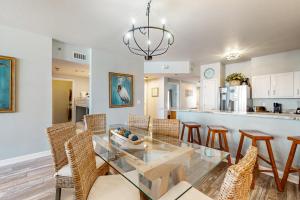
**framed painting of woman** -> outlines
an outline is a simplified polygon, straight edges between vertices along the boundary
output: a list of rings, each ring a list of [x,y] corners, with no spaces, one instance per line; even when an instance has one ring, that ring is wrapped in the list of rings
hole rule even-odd
[[[15,71],[16,59],[11,57],[1,56],[0,57],[0,113],[7,112],[15,112]]]

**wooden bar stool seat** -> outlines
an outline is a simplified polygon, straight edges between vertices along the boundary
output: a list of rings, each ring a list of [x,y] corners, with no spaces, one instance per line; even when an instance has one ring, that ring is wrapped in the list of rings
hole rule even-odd
[[[292,141],[292,145],[290,151],[289,156],[287,160],[284,172],[283,177],[281,181],[281,186],[283,190],[284,190],[289,174],[292,173],[298,172],[299,174],[299,184],[298,186],[300,190],[300,168],[296,168],[292,167],[292,166],[294,159],[298,144],[299,146],[300,144],[300,136],[295,136],[293,137],[288,137],[288,140]]]
[[[246,137],[252,140],[252,146],[258,147],[257,146],[257,142],[260,141],[265,141],[266,146],[268,152],[269,160],[268,160],[264,157],[258,154],[257,158],[259,158],[271,166],[273,168],[270,170],[260,170],[258,166],[258,163],[256,162],[255,170],[253,171],[260,172],[272,172],[274,175],[275,182],[278,190],[282,191],[281,185],[276,165],[270,141],[274,138],[266,133],[256,130],[241,130],[239,131],[241,135],[237,153],[236,158],[236,163],[238,163],[238,162],[243,155],[241,153],[245,137]],[[254,173],[252,185],[252,188],[254,188],[255,182],[255,173]]]
[[[184,132],[185,132],[185,128],[188,128],[188,141],[189,143],[193,143],[194,141],[193,132],[194,134],[193,130],[196,130],[197,135],[198,139],[199,140],[195,142],[199,144],[200,146],[202,142],[201,143],[200,131],[201,125],[199,123],[193,122],[182,122],[183,125],[181,137],[181,140],[183,140]]]
[[[215,148],[215,136],[217,133],[219,140],[219,144],[220,150],[225,151],[229,153],[229,147],[226,134],[228,133],[228,129],[226,127],[218,125],[208,125],[208,132],[206,144],[207,147]],[[231,165],[231,157],[229,154],[228,159],[228,164]],[[212,137],[211,141],[210,143],[210,139]],[[224,145],[223,147],[223,143],[224,141]]]

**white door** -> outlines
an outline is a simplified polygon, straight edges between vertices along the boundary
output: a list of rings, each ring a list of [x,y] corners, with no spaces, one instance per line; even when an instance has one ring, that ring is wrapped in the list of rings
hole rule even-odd
[[[270,98],[271,96],[270,92],[271,86],[271,79],[270,75],[266,75],[262,76],[253,76],[252,79],[252,98]]]
[[[217,102],[218,102],[217,99],[218,93],[217,80],[215,79],[212,79],[208,80],[203,80],[203,109],[206,110],[214,110],[218,109]]]
[[[294,97],[296,98],[300,98],[300,71],[296,72],[294,72]]]
[[[271,75],[271,96],[274,98],[293,98],[294,94],[294,73],[292,72],[288,73],[284,73],[276,74]]]

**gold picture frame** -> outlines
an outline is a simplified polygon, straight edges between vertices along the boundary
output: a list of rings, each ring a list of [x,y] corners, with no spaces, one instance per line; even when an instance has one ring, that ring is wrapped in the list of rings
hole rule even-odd
[[[2,56],[0,56],[0,68],[3,67],[0,70],[0,79],[5,80],[0,83],[0,89],[2,88],[3,91],[0,90],[0,113],[8,113],[15,112],[15,74],[16,58],[12,57]]]
[[[156,88],[152,88],[151,91],[151,96],[154,97],[159,97],[159,89],[157,86]]]
[[[109,108],[114,108],[133,107],[133,100],[134,94],[133,81],[134,83],[133,75],[119,73],[109,72]]]

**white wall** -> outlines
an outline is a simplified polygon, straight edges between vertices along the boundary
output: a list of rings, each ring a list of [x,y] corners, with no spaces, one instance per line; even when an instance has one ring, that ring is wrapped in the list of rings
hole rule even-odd
[[[88,48],[84,48],[69,44],[55,40],[53,40],[53,45],[52,52],[53,58],[64,60],[81,64],[89,64],[90,60],[90,51]],[[80,53],[86,55],[86,60],[83,60],[75,59],[73,54],[75,53],[73,52]]]
[[[147,87],[145,92],[147,97],[147,114],[151,116],[153,118],[165,118],[166,114],[166,110],[165,109],[167,108],[166,101],[166,95],[167,95],[165,91],[166,85],[166,78],[162,77],[161,78],[150,80],[147,81]],[[159,96],[157,97],[152,97],[152,89],[154,88],[159,88]]]
[[[247,77],[251,77],[252,75],[252,70],[251,61],[245,61],[247,62],[242,62],[230,64],[225,65],[225,76],[227,76],[233,73],[237,72],[242,73]]]
[[[98,50],[93,48],[91,53],[92,57],[90,71],[91,76],[90,77],[90,108],[91,113],[107,113],[107,123],[110,124],[123,123],[121,124],[127,123],[129,113],[143,115],[144,89],[144,70],[143,66],[144,62],[143,58],[138,56],[134,56],[129,54],[128,57],[123,57],[112,53],[110,54],[105,51]],[[130,74],[134,75],[134,106],[125,108],[109,108],[109,72],[114,72]]]
[[[52,39],[50,38],[23,31],[0,26],[0,55],[13,57],[17,58],[16,75],[16,113],[0,113],[0,160],[12,157],[43,151],[49,149],[47,137],[45,133],[45,128],[51,124],[52,118],[52,101],[51,94],[52,72]]]
[[[239,72],[243,73],[248,77],[259,75],[264,75],[266,74],[279,73],[296,71],[300,71],[300,49],[298,50],[289,51],[275,54],[252,58],[251,61],[242,62],[233,64],[227,64],[225,67],[226,76],[230,74],[235,72]]]
[[[75,99],[80,97],[80,92],[83,91],[89,92],[90,91],[89,86],[89,78],[87,77],[83,77],[75,76],[65,75],[53,74],[53,79],[63,79],[72,80],[73,82],[73,100],[72,117],[72,121],[75,122],[76,120],[76,114]]]
[[[199,97],[199,95],[197,95],[197,85],[193,83],[183,82],[181,82],[180,87],[180,108],[182,109],[186,109],[193,108],[197,107],[197,97]],[[193,91],[193,95],[191,96],[186,96],[186,90],[191,90]]]

